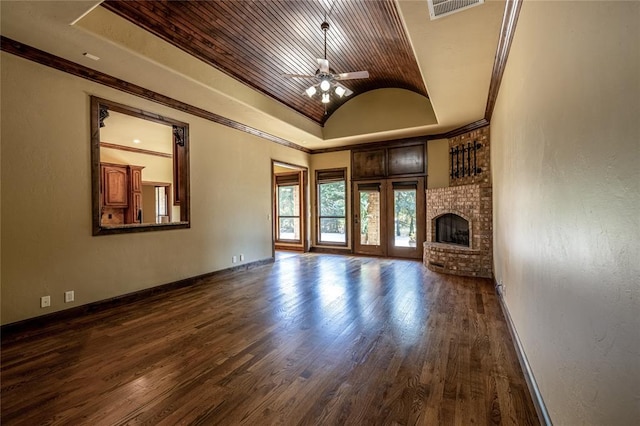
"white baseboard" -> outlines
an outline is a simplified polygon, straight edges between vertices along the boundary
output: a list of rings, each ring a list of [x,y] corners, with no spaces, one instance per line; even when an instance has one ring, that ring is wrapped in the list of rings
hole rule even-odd
[[[495,287],[498,294],[498,298],[500,302],[501,308],[507,323],[510,334],[514,343],[519,362],[523,371],[537,414],[541,424],[545,426],[551,426],[553,425],[536,382],[517,332],[514,325],[510,314],[502,293],[502,287],[496,283]]]

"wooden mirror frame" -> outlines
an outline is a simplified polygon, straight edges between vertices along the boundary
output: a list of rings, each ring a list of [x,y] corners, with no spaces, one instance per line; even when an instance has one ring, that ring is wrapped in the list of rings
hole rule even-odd
[[[93,236],[102,235],[132,233],[190,228],[189,140],[189,127],[187,123],[182,122],[153,113],[96,97],[91,95],[90,109],[91,149],[92,206]],[[142,119],[173,127],[173,139],[174,203],[180,206],[180,220],[176,222],[156,224],[152,223],[112,225],[105,226],[101,224],[101,206],[100,145],[101,141],[100,130],[108,116],[110,110]]]

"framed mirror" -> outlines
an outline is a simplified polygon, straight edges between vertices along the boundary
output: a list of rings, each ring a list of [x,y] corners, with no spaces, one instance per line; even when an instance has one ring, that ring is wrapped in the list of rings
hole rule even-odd
[[[188,124],[156,114],[92,96],[91,101],[92,208],[93,235],[100,235],[190,228],[189,157],[189,137]]]

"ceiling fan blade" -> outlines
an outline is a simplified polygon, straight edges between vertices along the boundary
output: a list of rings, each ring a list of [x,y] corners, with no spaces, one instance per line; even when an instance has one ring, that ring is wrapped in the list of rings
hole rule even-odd
[[[321,73],[328,73],[330,72],[329,67],[329,61],[326,59],[322,59],[318,58],[317,60],[319,67]]]
[[[292,74],[284,74],[281,76],[289,78],[316,78],[316,76],[314,75],[310,75]]]
[[[335,80],[341,80],[360,79],[369,78],[369,72],[367,71],[358,71],[354,72],[340,73],[335,75]]]

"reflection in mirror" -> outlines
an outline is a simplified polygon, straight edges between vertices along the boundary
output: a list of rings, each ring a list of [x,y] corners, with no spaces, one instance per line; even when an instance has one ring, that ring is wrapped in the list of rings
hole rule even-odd
[[[93,215],[94,235],[182,228],[189,227],[188,127],[185,123],[102,99],[91,97]]]

